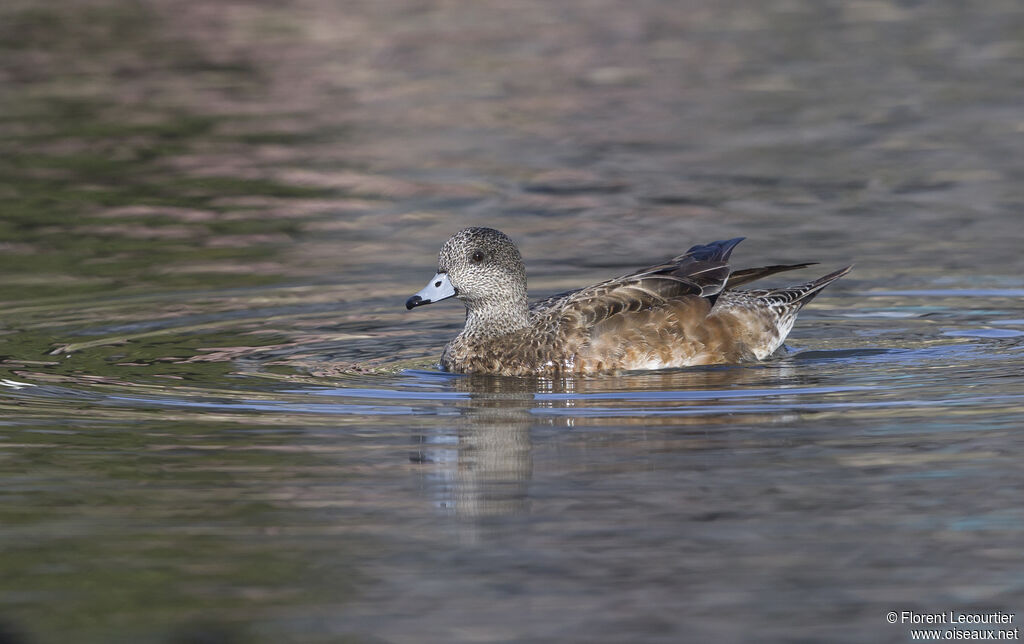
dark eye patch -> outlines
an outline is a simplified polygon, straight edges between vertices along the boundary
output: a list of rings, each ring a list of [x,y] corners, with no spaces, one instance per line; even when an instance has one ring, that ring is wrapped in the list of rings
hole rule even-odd
[[[484,253],[478,250],[473,252],[471,259],[472,262],[477,263],[482,262],[484,258]]]

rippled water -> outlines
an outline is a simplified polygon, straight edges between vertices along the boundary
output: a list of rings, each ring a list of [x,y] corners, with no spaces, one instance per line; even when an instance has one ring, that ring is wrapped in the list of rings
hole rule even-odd
[[[308,0],[267,5],[92,1],[43,5],[17,1],[0,7],[0,586],[0,630],[17,642],[905,642],[911,627],[886,622],[887,611],[1023,611],[1024,281],[1022,275],[1024,12],[1018,4],[715,2],[327,2]],[[740,266],[819,260],[816,275],[851,262],[858,266],[804,310],[783,353],[765,363],[557,380],[453,376],[433,367],[442,346],[461,327],[462,309],[450,302],[406,312],[402,302],[433,273],[437,249],[450,233],[470,223],[501,227],[522,245],[535,297],[579,286],[676,254],[693,243],[746,235],[733,257]]]

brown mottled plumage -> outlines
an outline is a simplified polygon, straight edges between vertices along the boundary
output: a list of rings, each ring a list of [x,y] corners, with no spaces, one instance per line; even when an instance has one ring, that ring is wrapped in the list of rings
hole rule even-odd
[[[407,301],[407,309],[455,296],[465,303],[467,310],[465,329],[442,350],[441,367],[452,372],[509,375],[549,375],[667,368],[765,359],[781,346],[792,327],[798,312],[823,288],[849,271],[850,266],[798,286],[769,290],[735,290],[739,286],[775,273],[805,267],[811,264],[779,265],[732,271],[727,262],[732,250],[743,238],[695,246],[671,261],[578,290],[556,295],[529,305],[525,269],[518,249],[506,235],[494,229],[475,227],[456,232],[444,245],[439,256],[437,273],[429,285]]]

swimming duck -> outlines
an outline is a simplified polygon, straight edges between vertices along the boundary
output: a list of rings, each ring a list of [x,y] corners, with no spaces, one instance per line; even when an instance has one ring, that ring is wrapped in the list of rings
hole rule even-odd
[[[427,286],[406,301],[407,310],[456,296],[466,305],[465,329],[443,349],[440,366],[450,372],[523,376],[595,373],[655,369],[762,360],[777,350],[790,332],[799,311],[827,285],[850,271],[851,265],[801,285],[767,290],[737,290],[740,286],[775,273],[806,267],[810,263],[732,270],[727,261],[742,237],[695,246],[667,262],[591,286],[529,303],[525,267],[519,251],[510,238],[494,228],[470,227],[455,233],[440,250],[437,272]]]

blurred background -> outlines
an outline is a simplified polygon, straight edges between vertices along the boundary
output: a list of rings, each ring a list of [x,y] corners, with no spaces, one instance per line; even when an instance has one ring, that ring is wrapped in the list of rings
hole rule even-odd
[[[466,641],[908,641],[906,630],[884,624],[883,613],[915,600],[934,612],[971,605],[1021,608],[1019,475],[1022,308],[1024,172],[1024,5],[1018,1],[584,0],[298,0],[215,2],[188,0],[6,0],[0,4],[0,368],[0,618],[27,641]],[[759,368],[554,383],[445,378],[431,370],[442,345],[460,328],[462,308],[452,302],[407,313],[401,304],[434,273],[437,251],[450,234],[469,224],[499,227],[521,245],[534,296],[572,288],[675,255],[695,243],[746,235],[733,260],[741,266],[810,261],[857,267],[808,309],[794,331],[796,357]],[[723,391],[751,397],[749,404],[722,403]]]
[[[503,228],[521,243],[534,275],[594,264],[632,265],[669,256],[694,241],[747,234],[746,257],[857,263],[865,280],[879,264],[892,279],[931,267],[993,270],[1017,259],[1016,215],[1021,205],[1022,10],[1017,2],[990,2],[982,8],[942,2],[501,2],[147,2],[91,0],[49,3],[5,1],[0,36],[4,294],[9,297],[294,282],[341,282],[372,275],[372,292],[403,294],[431,269],[439,244],[461,226],[480,223]]]

